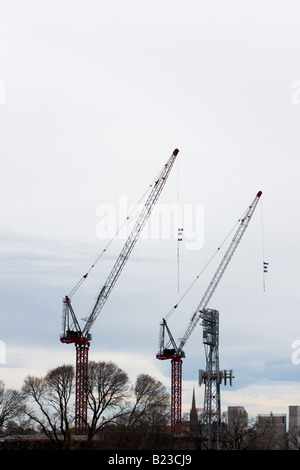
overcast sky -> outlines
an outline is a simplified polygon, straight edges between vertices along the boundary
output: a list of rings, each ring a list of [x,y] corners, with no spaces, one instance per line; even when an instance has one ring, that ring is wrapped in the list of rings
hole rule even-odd
[[[250,416],[260,413],[288,413],[288,405],[300,405],[300,366],[297,354],[300,341],[299,299],[299,232],[300,56],[299,1],[257,0],[162,0],[51,0],[1,0],[0,5],[0,126],[1,262],[0,300],[2,360],[0,374],[7,387],[20,388],[26,374],[41,375],[63,363],[75,363],[75,346],[60,343],[62,301],[108,243],[103,234],[108,227],[117,227],[127,208],[137,202],[176,148],[180,152],[163,192],[144,231],[92,330],[90,360],[113,360],[135,380],[138,373],[148,372],[170,387],[170,363],[156,360],[160,321],[178,301],[261,189],[263,194],[250,225],[209,305],[220,312],[220,369],[234,369],[234,386],[221,389],[222,412],[230,405],[244,405]],[[201,328],[199,324],[186,345],[183,366],[183,411],[189,411],[194,385],[197,406],[203,407],[203,389],[197,386],[198,369],[206,368]],[[125,241],[119,236],[72,300],[80,322],[88,313]],[[221,259],[216,258],[195,284],[168,323],[177,340],[198,305]],[[176,232],[178,220],[165,223],[177,202],[181,210],[184,233],[178,264]],[[262,252],[270,265],[263,291]]]

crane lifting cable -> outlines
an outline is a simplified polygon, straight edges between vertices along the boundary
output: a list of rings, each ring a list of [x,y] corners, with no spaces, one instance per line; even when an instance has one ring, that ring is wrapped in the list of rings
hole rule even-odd
[[[180,200],[179,193],[179,159],[177,159],[177,223],[178,227],[177,242],[177,291],[179,295],[180,289],[180,245],[182,241],[183,237],[183,224],[180,216],[179,201]]]
[[[239,219],[231,230],[219,246],[211,257],[207,262],[199,273],[186,290],[179,300],[172,308],[167,314],[165,317],[165,320],[169,319],[182,301],[186,296],[200,277],[210,264],[221,249],[222,247],[240,222],[242,220],[243,216]]]
[[[262,253],[263,271],[263,290],[265,293],[266,287],[266,275],[268,272],[269,267],[269,263],[265,261],[265,255],[264,236],[264,230],[263,211],[263,204],[261,204],[261,226],[262,244]]]
[[[250,222],[254,211],[261,196],[262,192],[260,190],[251,204],[246,211],[243,217],[239,221],[238,227],[230,244],[226,252],[200,302],[197,308],[194,312],[190,320],[188,327],[180,341],[179,347],[173,342],[173,337],[170,337],[170,340],[178,354],[183,353],[182,349],[201,317],[202,310],[206,307],[221,279],[226,269]],[[164,329],[167,329],[168,335],[170,332],[167,326],[166,319],[164,318],[162,323],[161,336],[160,340],[161,348],[160,352],[157,357],[160,359],[163,358],[164,341],[165,337],[164,333]],[[226,241],[230,234],[229,233],[223,243]],[[212,259],[219,250],[218,249],[211,259]],[[211,260],[207,264],[204,268],[205,269]],[[176,308],[178,304],[174,307]]]

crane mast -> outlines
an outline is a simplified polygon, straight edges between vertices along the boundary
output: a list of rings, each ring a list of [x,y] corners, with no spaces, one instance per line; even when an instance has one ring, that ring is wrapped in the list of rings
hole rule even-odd
[[[95,304],[91,312],[85,321],[85,326],[81,328],[75,314],[69,297],[65,296],[63,303],[63,332],[60,339],[62,343],[75,343],[76,351],[76,379],[75,414],[75,430],[76,434],[86,434],[87,430],[87,405],[86,386],[88,367],[88,353],[91,337],[90,330],[109,296],[137,241],[141,231],[150,215],[153,208],[158,198],[161,193],[177,156],[179,150],[175,149],[156,180],[143,208],[112,269],[104,285],[100,291]]]
[[[217,287],[244,234],[249,224],[262,193],[263,192],[259,191],[243,217],[240,221],[238,228],[222,260],[215,273],[198,306],[191,318],[187,328],[180,341],[178,347],[164,318],[161,323],[159,347],[159,351],[156,357],[161,360],[171,359],[171,424],[174,433],[179,433],[181,424],[181,395],[182,365],[182,360],[185,356],[183,348],[198,323],[202,317],[203,311],[206,307]],[[165,346],[166,332],[169,338]]]

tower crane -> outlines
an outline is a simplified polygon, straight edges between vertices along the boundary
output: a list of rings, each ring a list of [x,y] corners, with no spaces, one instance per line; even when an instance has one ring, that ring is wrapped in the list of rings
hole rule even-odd
[[[150,215],[153,208],[166,182],[179,150],[175,149],[156,180],[143,208],[114,265],[103,287],[101,288],[91,312],[85,320],[85,324],[82,328],[78,321],[71,303],[70,296],[66,296],[63,300],[63,332],[60,338],[60,341],[67,344],[74,343],[76,348],[76,374],[75,405],[75,433],[82,435],[87,434],[87,396],[86,389],[87,385],[88,363],[88,355],[90,343],[92,337],[90,331],[92,326],[96,320],[109,296],[136,243],[141,231]],[[86,273],[83,278],[87,277]]]
[[[185,356],[183,349],[187,341],[191,335],[194,329],[203,316],[203,312],[215,291],[227,267],[249,224],[262,193],[260,190],[256,195],[253,201],[240,221],[239,225],[231,242],[222,260],[215,273],[202,298],[191,318],[189,323],[180,341],[178,347],[165,319],[162,319],[160,326],[159,351],[156,357],[161,360],[171,359],[171,424],[172,432],[176,434],[180,434],[181,422],[181,408],[182,386],[182,360]]]

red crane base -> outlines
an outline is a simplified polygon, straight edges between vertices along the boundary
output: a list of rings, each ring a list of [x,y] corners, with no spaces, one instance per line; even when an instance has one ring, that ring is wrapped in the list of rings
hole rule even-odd
[[[90,343],[85,338],[81,338],[75,342],[76,350],[76,374],[75,417],[75,435],[87,435],[87,391],[88,369],[88,355]]]
[[[171,430],[174,435],[181,435],[181,412],[182,390],[182,361],[179,356],[171,359]]]

